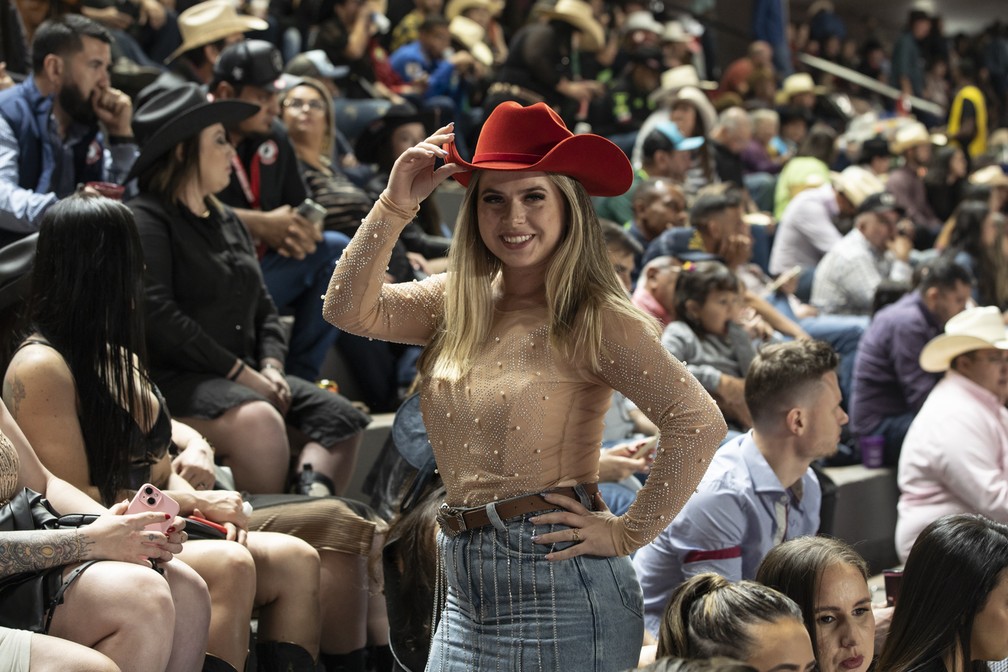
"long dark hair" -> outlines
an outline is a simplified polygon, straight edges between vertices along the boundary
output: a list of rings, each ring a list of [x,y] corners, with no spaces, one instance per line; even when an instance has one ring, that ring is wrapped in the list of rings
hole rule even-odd
[[[28,303],[28,319],[32,330],[37,331],[63,356],[74,377],[91,481],[99,490],[104,504],[110,505],[128,484],[129,458],[141,437],[130,426],[134,421],[142,426],[149,425],[154,413],[136,384],[138,371],[133,356],[144,362],[146,357],[142,317],[143,303],[143,255],[133,216],[124,204],[101,197],[73,195],[52,206],[42,217]]]
[[[973,623],[978,612],[982,610],[1008,563],[1008,527],[975,514],[960,514],[943,517],[926,527],[914,544],[905,565],[901,590],[886,643],[876,669],[888,672],[907,672],[931,661],[950,655],[961,655],[964,670],[987,670],[984,662],[973,663],[970,648]]]
[[[1005,260],[1001,250],[1001,239],[1005,232],[999,232],[998,238],[993,246],[987,247],[982,243],[982,234],[985,222],[991,213],[987,203],[965,199],[958,207],[954,216],[955,220],[948,247],[945,254],[953,258],[960,252],[968,254],[974,262],[974,273],[981,305],[997,305],[1003,309],[1008,306],[1008,280],[1005,276],[1008,271],[1004,266]]]
[[[847,542],[827,537],[800,537],[783,543],[773,548],[758,566],[755,580],[779,591],[794,600],[801,609],[806,627],[811,639],[816,659],[820,657],[815,620],[815,608],[823,574],[826,569],[834,565],[850,565],[857,569],[867,582],[868,568],[864,559]]]

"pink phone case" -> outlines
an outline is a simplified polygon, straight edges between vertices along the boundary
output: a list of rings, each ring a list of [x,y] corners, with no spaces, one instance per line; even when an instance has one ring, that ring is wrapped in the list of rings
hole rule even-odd
[[[169,496],[164,494],[156,487],[147,483],[140,487],[130,503],[126,513],[130,514],[143,513],[154,511],[162,512],[171,516],[162,522],[147,525],[146,529],[161,532],[167,534],[167,529],[172,526],[174,518],[178,515],[180,508],[179,504]]]

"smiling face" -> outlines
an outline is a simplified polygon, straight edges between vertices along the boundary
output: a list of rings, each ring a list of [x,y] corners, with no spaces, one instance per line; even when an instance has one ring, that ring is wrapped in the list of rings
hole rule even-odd
[[[819,671],[824,672],[865,672],[871,664],[874,653],[875,620],[871,607],[871,597],[866,581],[858,568],[846,563],[838,563],[828,567],[823,571],[816,600],[814,618],[819,658]]]
[[[235,154],[235,150],[228,140],[224,127],[219,122],[201,131],[199,138],[199,170],[200,192],[205,195],[215,194],[226,188],[230,181],[231,171],[231,161]]]
[[[749,639],[755,643],[744,662],[760,672],[813,672],[816,668],[816,662],[812,649],[811,641],[803,623],[793,618],[781,618],[776,621],[754,625],[749,628]]]
[[[545,173],[521,171],[492,171],[485,171],[480,177],[477,205],[477,216],[480,235],[488,250],[500,260],[506,269],[544,274],[563,237],[566,218],[566,203],[559,189]]]

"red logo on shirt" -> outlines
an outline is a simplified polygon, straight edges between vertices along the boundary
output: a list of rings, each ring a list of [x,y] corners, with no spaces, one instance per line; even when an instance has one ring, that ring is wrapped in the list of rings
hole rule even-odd
[[[279,151],[276,142],[272,140],[268,140],[258,147],[257,153],[263,165],[271,165],[275,163],[277,159]]]

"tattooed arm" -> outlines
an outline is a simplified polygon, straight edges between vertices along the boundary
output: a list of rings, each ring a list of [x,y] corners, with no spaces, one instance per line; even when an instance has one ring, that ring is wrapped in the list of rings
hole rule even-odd
[[[0,577],[5,577],[16,573],[36,571],[74,563],[86,559],[87,550],[94,545],[93,541],[87,541],[78,529],[66,530],[18,531],[0,533]]]

